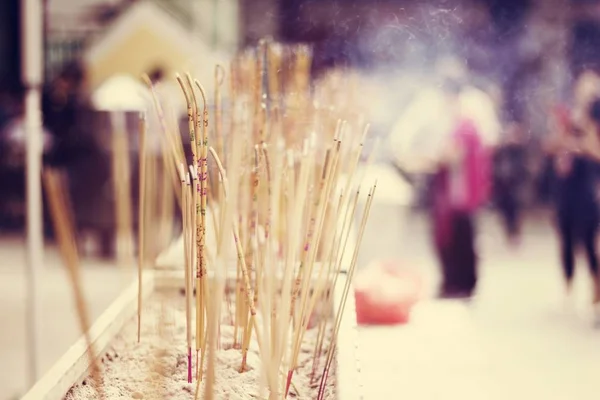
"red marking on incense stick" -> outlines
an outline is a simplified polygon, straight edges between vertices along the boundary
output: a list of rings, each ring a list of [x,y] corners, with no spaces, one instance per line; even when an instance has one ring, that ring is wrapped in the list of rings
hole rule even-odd
[[[293,370],[292,370],[288,371],[288,372],[286,384],[285,395],[284,397],[287,397],[291,383],[292,378],[293,374]]]
[[[329,370],[330,369],[326,367],[323,374],[321,378],[321,382],[319,388],[318,397],[317,395],[317,400],[322,400],[324,395],[325,389],[325,384],[328,376]]]
[[[192,383],[192,351],[190,346],[188,349],[188,383]]]

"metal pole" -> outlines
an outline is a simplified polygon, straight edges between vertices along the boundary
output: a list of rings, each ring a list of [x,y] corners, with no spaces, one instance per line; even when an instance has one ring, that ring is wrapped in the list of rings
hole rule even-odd
[[[43,233],[41,176],[43,140],[42,135],[41,90],[43,67],[43,12],[41,0],[21,0],[21,10],[22,80],[26,88],[25,103],[25,128],[27,136],[26,161],[27,233],[27,329],[29,368],[29,375],[31,386],[38,380],[38,322],[39,308],[37,296],[37,292],[40,268],[43,262]]]

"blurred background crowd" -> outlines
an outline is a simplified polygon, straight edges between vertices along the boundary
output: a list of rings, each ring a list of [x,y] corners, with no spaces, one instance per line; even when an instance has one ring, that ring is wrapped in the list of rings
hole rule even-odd
[[[154,83],[161,83],[161,92],[186,133],[187,111],[174,78],[176,72],[191,71],[212,94],[215,63],[226,64],[231,55],[268,37],[283,43],[310,43],[312,54],[311,80],[324,86],[354,85],[355,97],[337,100],[351,102],[372,125],[365,148],[375,150],[375,164],[387,167],[402,184],[396,187],[380,185],[402,198],[401,205],[428,222],[423,224],[403,219],[381,205],[375,207],[371,231],[366,236],[360,265],[389,256],[417,266],[435,264],[440,276],[439,294],[445,297],[471,298],[478,289],[478,262],[483,259],[485,276],[482,304],[490,304],[495,313],[511,304],[502,297],[514,292],[520,307],[525,297],[545,291],[556,293],[555,280],[571,292],[577,247],[584,249],[592,278],[592,300],[597,307],[600,300],[596,246],[599,216],[600,139],[600,0],[76,0],[44,0],[44,79],[42,94],[44,164],[57,167],[66,174],[80,241],[92,237],[93,246],[82,245],[83,251],[108,260],[115,255],[115,223],[110,132],[114,127],[111,111],[126,111],[126,127],[136,127],[137,113],[148,105],[140,75],[147,74]],[[19,0],[0,1],[0,234],[2,238],[20,236],[26,231],[25,172],[24,86],[21,82],[21,9]],[[130,135],[132,188],[136,187],[137,136]],[[502,233],[480,247],[476,237],[492,232],[495,225]],[[551,261],[556,260],[559,279],[546,272]],[[53,236],[44,201],[45,235]],[[505,259],[508,247],[516,249],[519,259]],[[481,209],[489,216],[475,223],[475,211]],[[521,292],[516,280],[529,282]],[[536,220],[525,230],[523,220]],[[558,231],[548,236],[550,222]],[[573,355],[575,366],[583,358]],[[511,318],[505,326],[517,326]]]
[[[44,125],[46,133],[45,161],[68,168],[102,151],[94,140],[102,129],[98,120],[87,116],[106,108],[100,93],[118,85],[123,76],[135,81],[143,73],[170,78],[177,69],[193,65],[196,70],[264,37],[271,37],[284,42],[308,42],[314,47],[313,79],[318,79],[333,69],[350,68],[359,75],[364,104],[359,104],[372,123],[373,136],[387,138],[404,134],[397,126],[402,114],[428,87],[435,86],[440,74],[458,70],[461,79],[484,93],[492,103],[498,122],[497,134],[503,145],[499,148],[494,167],[498,188],[510,183],[500,176],[518,177],[516,196],[521,206],[537,206],[549,200],[552,170],[547,162],[542,143],[552,129],[547,122],[557,104],[574,105],[573,84],[581,72],[597,68],[599,57],[595,49],[600,38],[599,12],[596,2],[579,0],[521,1],[477,0],[402,1],[232,0],[88,0],[82,1],[44,0],[45,80],[43,94]],[[21,152],[24,144],[20,123],[23,107],[23,88],[20,82],[19,1],[6,1],[1,5],[2,31],[0,82],[0,168],[4,189],[1,196],[0,229],[21,229],[23,221]],[[497,190],[492,201],[512,213],[514,200],[502,196],[507,190]],[[381,151],[381,158],[396,159],[395,146],[385,146],[387,152]],[[209,76],[210,67],[202,75]]]

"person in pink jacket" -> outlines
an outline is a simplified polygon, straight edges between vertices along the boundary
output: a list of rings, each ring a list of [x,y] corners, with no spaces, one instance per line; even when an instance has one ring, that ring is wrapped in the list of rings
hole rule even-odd
[[[478,208],[487,201],[490,186],[489,181],[490,174],[489,151],[485,146],[474,122],[458,112],[444,153],[437,164],[437,169],[432,182],[432,214],[434,243],[441,268],[442,282],[440,290],[440,297],[467,298],[473,295],[477,281],[477,256],[475,246],[475,226],[474,215]],[[451,88],[449,101],[452,102],[452,94],[459,94],[459,88]]]

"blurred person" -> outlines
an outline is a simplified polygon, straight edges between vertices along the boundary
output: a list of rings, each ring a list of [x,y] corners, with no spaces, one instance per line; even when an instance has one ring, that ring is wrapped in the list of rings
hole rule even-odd
[[[556,220],[561,247],[561,259],[564,276],[567,299],[570,298],[575,266],[575,249],[580,245],[584,247],[593,282],[593,304],[600,304],[600,283],[598,275],[599,263],[596,244],[600,215],[598,207],[597,190],[600,155],[600,143],[598,133],[600,122],[600,111],[595,114],[595,110],[600,110],[600,100],[594,98],[589,94],[594,92],[594,86],[598,83],[588,73],[584,73],[579,80],[576,88],[574,109],[570,111],[563,107],[555,111],[556,126],[554,134],[547,146],[548,151],[554,156],[554,166],[556,178],[555,206]]]
[[[495,204],[501,216],[506,236],[510,244],[515,246],[519,244],[520,236],[520,210],[521,206],[519,197],[522,186],[527,176],[526,165],[526,150],[523,144],[523,135],[522,128],[516,123],[511,123],[507,128],[505,139],[499,145],[494,153],[494,179],[493,183],[494,197]]]
[[[497,142],[500,125],[494,103],[487,93],[467,83],[466,73],[459,64],[443,59],[438,68],[438,77],[433,85],[425,86],[403,112],[392,132],[390,145],[394,150],[394,162],[408,173],[423,177],[428,181],[426,195],[430,212],[434,248],[439,261],[442,278],[440,297],[467,298],[474,293],[477,281],[477,258],[475,246],[475,215],[477,210],[487,199],[489,187],[489,148]]]
[[[487,163],[487,153],[480,133],[474,121],[465,114],[459,101],[459,97],[463,88],[461,84],[455,81],[447,81],[444,86],[447,105],[452,119],[452,124],[443,142],[443,149],[436,161],[435,171],[431,188],[432,201],[431,208],[434,242],[442,273],[442,282],[440,290],[440,297],[449,298],[468,298],[472,296],[476,287],[478,258],[475,246],[476,231],[475,222],[475,213],[486,199],[488,186],[487,180],[489,171]]]
[[[66,66],[43,90],[42,99],[42,109],[45,127],[51,134],[53,138],[53,148],[46,161],[57,166],[66,166],[78,157],[82,157],[91,151],[90,134],[84,130],[83,122],[85,112],[90,110],[89,100],[85,90],[86,80],[86,75],[84,67],[75,61]]]

